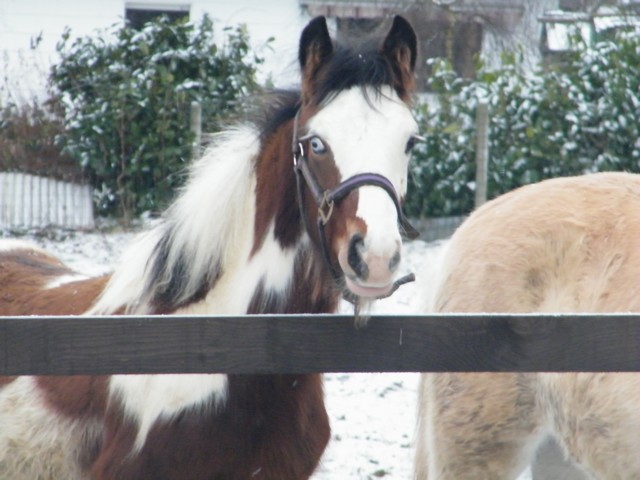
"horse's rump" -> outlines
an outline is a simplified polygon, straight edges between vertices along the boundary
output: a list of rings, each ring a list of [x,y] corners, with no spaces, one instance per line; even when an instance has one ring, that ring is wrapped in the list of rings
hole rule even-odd
[[[521,188],[489,202],[472,214],[452,237],[443,260],[432,308],[439,312],[493,312],[497,313],[558,312],[594,313],[601,312],[640,312],[640,176],[626,173],[603,173],[571,178],[560,178]],[[420,392],[416,478],[434,480],[456,479],[485,480],[513,479],[532,459],[538,446],[550,436],[557,438],[567,456],[596,478],[611,479],[640,478],[640,375],[633,373],[538,373],[448,373],[423,375]]]
[[[613,312],[640,311],[640,212],[640,176],[621,173],[609,173],[582,177],[560,178],[524,187],[504,195],[480,208],[465,222],[451,239],[434,307],[435,311],[478,312]]]

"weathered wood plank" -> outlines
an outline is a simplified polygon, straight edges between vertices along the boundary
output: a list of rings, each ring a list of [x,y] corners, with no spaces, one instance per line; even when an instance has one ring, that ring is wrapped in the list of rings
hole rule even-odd
[[[37,374],[52,375],[130,373],[298,373],[321,372],[442,371],[640,371],[640,315],[572,315],[550,316],[528,315],[490,315],[374,316],[365,328],[355,329],[351,316],[317,315],[299,316],[273,315],[268,316],[212,317],[149,316],[145,317],[0,317],[0,375]]]

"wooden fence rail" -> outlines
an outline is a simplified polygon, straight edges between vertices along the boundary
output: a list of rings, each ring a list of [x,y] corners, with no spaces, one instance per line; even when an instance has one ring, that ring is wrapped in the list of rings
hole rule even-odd
[[[354,328],[353,317],[338,315],[263,315],[228,317],[184,316],[58,317],[0,317],[0,375],[40,374],[45,375],[163,373],[266,373],[442,371],[640,371],[640,315],[459,315],[373,316],[365,328]]]

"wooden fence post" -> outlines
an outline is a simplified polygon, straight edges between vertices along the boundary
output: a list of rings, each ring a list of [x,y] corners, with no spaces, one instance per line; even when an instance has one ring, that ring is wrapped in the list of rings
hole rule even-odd
[[[476,178],[475,201],[475,208],[479,207],[487,201],[487,188],[488,170],[489,148],[489,127],[488,104],[486,100],[479,100],[476,111]]]
[[[200,157],[200,153],[202,132],[202,111],[201,104],[196,101],[192,101],[190,108],[190,130],[194,133],[194,138],[192,146],[192,159],[196,159]]]

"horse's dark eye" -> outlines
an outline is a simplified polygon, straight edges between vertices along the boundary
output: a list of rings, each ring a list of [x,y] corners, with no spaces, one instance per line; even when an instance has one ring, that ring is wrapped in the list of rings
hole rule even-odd
[[[324,144],[320,138],[318,137],[312,137],[310,140],[310,146],[313,153],[318,154],[322,154],[326,152],[326,148]]]
[[[417,137],[413,136],[407,141],[407,143],[405,148],[405,152],[406,154],[410,153],[415,146],[417,142]]]

